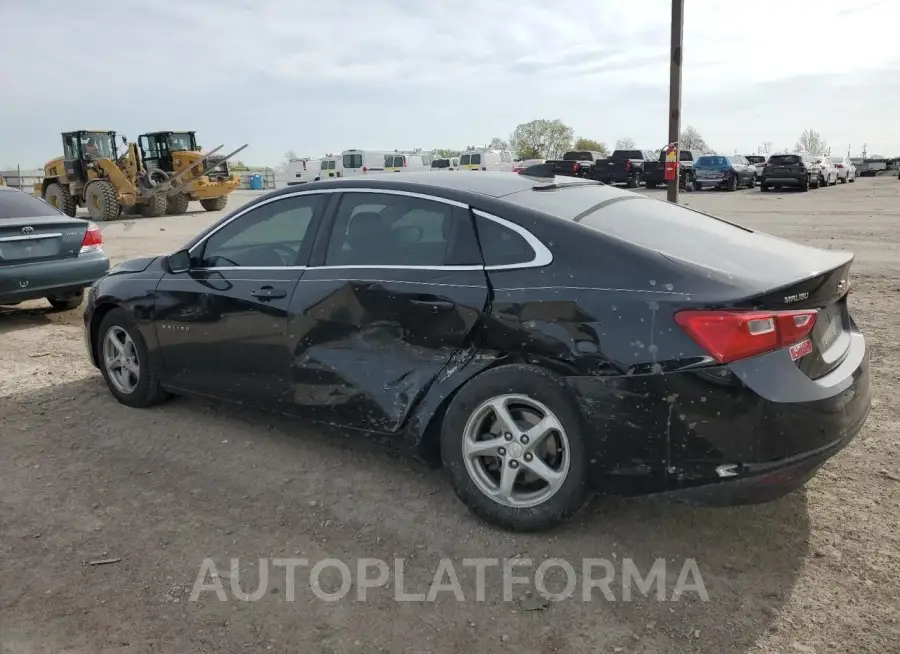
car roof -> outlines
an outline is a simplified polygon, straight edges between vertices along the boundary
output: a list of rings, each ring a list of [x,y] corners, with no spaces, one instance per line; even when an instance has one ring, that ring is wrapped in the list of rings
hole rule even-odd
[[[552,183],[562,185],[574,183],[572,177],[538,178],[529,177],[508,172],[481,171],[475,172],[461,172],[457,174],[436,174],[429,171],[395,173],[373,174],[321,181],[303,185],[303,190],[313,190],[319,188],[362,187],[371,185],[375,188],[391,188],[424,192],[444,190],[473,193],[498,198]],[[275,191],[273,195],[294,193],[298,190],[296,185]],[[581,181],[575,183],[586,183]]]

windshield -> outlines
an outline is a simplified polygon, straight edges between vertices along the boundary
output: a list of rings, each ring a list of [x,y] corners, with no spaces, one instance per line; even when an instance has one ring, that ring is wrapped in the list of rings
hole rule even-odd
[[[772,155],[766,163],[774,165],[799,165],[802,161],[800,155]]]
[[[695,168],[720,168],[730,166],[730,161],[727,157],[721,156],[701,156],[695,163]]]
[[[346,154],[342,156],[343,160],[343,167],[351,169],[360,168],[362,167],[362,154]]]
[[[450,163],[448,159],[436,159],[432,161],[431,166],[433,168],[446,168],[450,167]]]
[[[568,161],[591,161],[592,157],[591,153],[586,151],[580,152],[568,152],[563,155],[563,160]]]
[[[746,158],[751,164],[765,163],[766,159],[764,156],[758,155],[747,155]]]
[[[189,151],[193,149],[191,141],[190,134],[186,133],[174,133],[167,136],[168,147],[171,152],[184,151]]]
[[[615,150],[612,155],[611,158],[615,160],[634,159],[643,159],[644,155],[642,151],[638,150]]]
[[[81,144],[82,152],[90,155],[95,159],[100,158],[113,159],[115,153],[112,139],[110,135],[106,133],[86,133],[81,138]]]

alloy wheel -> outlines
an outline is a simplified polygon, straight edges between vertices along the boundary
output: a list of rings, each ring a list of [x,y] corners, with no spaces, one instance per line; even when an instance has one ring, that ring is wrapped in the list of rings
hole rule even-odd
[[[474,483],[482,493],[502,505],[514,508],[536,507],[551,498],[563,485],[569,472],[570,448],[565,429],[558,418],[546,405],[526,395],[506,394],[491,398],[482,403],[470,416],[463,433],[462,450],[466,470]]]
[[[126,395],[133,394],[140,381],[140,364],[136,348],[132,338],[125,329],[119,326],[112,326],[106,333],[103,343],[103,361],[109,380],[118,391]]]

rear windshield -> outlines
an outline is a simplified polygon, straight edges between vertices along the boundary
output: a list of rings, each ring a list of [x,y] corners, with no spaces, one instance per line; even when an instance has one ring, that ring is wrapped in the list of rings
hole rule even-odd
[[[802,159],[799,155],[787,154],[780,155],[772,155],[768,160],[767,164],[780,165],[797,165],[802,163]]]
[[[433,168],[446,168],[450,167],[450,161],[447,159],[436,159],[432,161],[431,166]]]
[[[695,167],[699,168],[710,167],[721,167],[730,165],[728,158],[721,156],[701,156],[695,163]]]
[[[326,169],[330,170],[334,170],[336,166],[336,161],[332,160],[330,160],[324,163],[328,164],[326,165]]]
[[[563,160],[570,161],[592,161],[592,156],[591,152],[586,151],[578,152],[572,151],[574,152],[568,152],[563,155]]]
[[[362,168],[362,154],[344,154],[343,157],[343,168]]]
[[[45,216],[52,216],[60,213],[50,205],[25,192],[17,191],[0,191],[0,220],[12,218],[29,218]]]
[[[481,154],[472,154],[470,155],[462,155],[460,161],[460,165],[468,164],[479,165],[481,162]]]
[[[612,159],[624,160],[625,159],[644,159],[644,153],[639,150],[615,150],[611,156]]]
[[[746,158],[750,163],[755,164],[760,163],[764,163],[767,159],[763,156],[757,155],[747,155]]]

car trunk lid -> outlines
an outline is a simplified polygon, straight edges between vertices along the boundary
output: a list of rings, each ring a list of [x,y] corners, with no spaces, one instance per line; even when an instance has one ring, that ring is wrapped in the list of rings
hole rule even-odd
[[[0,219],[0,266],[12,265],[77,257],[79,253],[88,225],[86,221],[72,219],[62,215],[20,218],[10,218]]]

